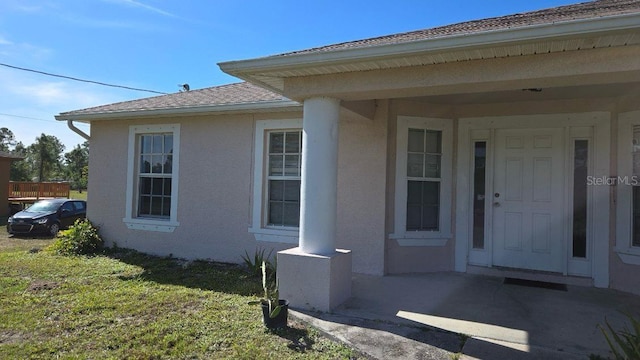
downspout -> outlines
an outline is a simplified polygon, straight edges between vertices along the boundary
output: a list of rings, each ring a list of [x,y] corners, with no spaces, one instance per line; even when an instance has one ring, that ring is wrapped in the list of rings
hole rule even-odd
[[[88,141],[90,140],[90,136],[78,128],[73,124],[73,120],[67,120],[67,124],[70,129]]]

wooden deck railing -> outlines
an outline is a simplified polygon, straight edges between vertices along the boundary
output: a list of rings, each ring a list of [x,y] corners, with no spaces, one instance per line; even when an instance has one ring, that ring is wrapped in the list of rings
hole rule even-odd
[[[9,182],[9,189],[8,194],[9,200],[35,200],[43,198],[68,198],[70,193],[70,184],[65,182]]]

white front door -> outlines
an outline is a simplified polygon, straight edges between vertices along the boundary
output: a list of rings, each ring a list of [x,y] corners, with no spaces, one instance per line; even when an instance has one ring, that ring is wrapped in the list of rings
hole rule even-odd
[[[553,129],[497,129],[495,135],[495,153],[494,194],[488,194],[493,210],[493,265],[507,267],[556,272],[563,272],[564,221],[563,217],[565,178],[563,162],[563,128]]]

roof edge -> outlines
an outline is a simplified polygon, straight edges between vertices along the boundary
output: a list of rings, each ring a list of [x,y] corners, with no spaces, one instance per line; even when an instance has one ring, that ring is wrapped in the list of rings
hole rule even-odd
[[[281,55],[243,60],[221,62],[217,64],[223,72],[255,83],[260,81],[247,74],[262,71],[289,69],[376,58],[404,56],[415,54],[447,51],[470,47],[476,47],[520,41],[529,41],[548,38],[569,37],[578,35],[617,31],[635,28],[640,28],[640,13],[633,13],[594,18],[573,20],[555,23],[540,24],[514,28],[500,29],[468,34],[460,34],[394,44],[375,45],[350,49],[341,49],[310,53]]]
[[[132,118],[154,116],[185,115],[207,114],[214,113],[235,113],[250,112],[258,110],[272,110],[293,111],[303,106],[299,103],[291,100],[279,100],[275,101],[267,101],[248,103],[234,104],[182,107],[159,109],[109,112],[82,114],[75,114],[63,113],[53,116],[57,121],[69,121],[90,122],[96,120],[120,119],[126,117]]]

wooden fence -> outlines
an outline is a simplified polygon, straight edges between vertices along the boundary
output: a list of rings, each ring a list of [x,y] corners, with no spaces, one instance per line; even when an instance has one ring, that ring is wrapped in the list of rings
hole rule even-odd
[[[70,184],[66,182],[9,182],[9,188],[8,195],[9,201],[34,200],[46,198],[68,198],[70,193]]]

